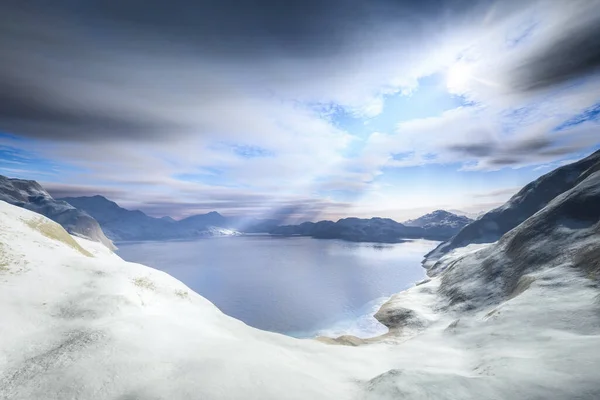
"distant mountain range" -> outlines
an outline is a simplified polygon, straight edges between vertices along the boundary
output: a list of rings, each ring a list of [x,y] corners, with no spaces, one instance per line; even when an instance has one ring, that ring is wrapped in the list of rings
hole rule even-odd
[[[62,225],[69,233],[103,243],[110,249],[115,249],[114,245],[105,235],[98,222],[87,213],[78,209],[67,202],[55,199],[35,181],[9,178],[0,175],[0,200],[41,214],[49,218]]]
[[[0,199],[37,212],[46,216],[61,224],[71,233],[86,237],[103,243],[109,248],[114,249],[113,241],[156,240],[181,239],[210,236],[228,236],[243,233],[267,233],[286,236],[299,235],[322,239],[339,239],[358,242],[398,243],[406,239],[421,238],[436,240],[447,240],[472,221],[467,217],[441,210],[434,211],[417,219],[400,223],[388,218],[374,218],[368,219],[346,218],[335,221],[305,222],[301,224],[280,226],[280,221],[273,219],[263,219],[236,217],[226,217],[214,211],[204,214],[194,215],[178,221],[170,217],[154,218],[139,210],[129,210],[102,196],[69,197],[54,199],[36,182],[17,179],[10,179],[0,175]]]
[[[596,171],[600,171],[600,150],[581,160],[554,170],[542,176],[524,187],[503,205],[486,213],[471,223],[467,225],[449,240],[441,244],[426,256],[424,264],[426,268],[434,265],[441,257],[455,249],[478,243],[491,243],[496,241],[505,234],[510,231],[541,210],[560,195],[572,189]],[[585,213],[585,208],[580,211]]]
[[[278,225],[276,220],[264,220],[244,218],[235,218],[225,217],[217,212],[210,212],[206,214],[196,215],[177,221],[170,217],[154,218],[138,210],[128,210],[119,206],[114,202],[109,200],[102,196],[97,195],[86,197],[66,197],[61,199],[93,216],[100,224],[108,237],[116,241],[179,239],[206,236],[216,236],[233,235],[241,233],[267,232]]]
[[[409,238],[422,238],[434,240],[445,240],[451,237],[472,221],[471,219],[442,210],[438,210],[419,218],[402,223],[386,218],[373,218],[369,219],[349,218],[340,219],[336,222],[331,221],[307,222],[297,225],[279,226],[269,233],[280,235],[293,235],[310,236],[316,238],[331,238],[359,242],[397,243]]]

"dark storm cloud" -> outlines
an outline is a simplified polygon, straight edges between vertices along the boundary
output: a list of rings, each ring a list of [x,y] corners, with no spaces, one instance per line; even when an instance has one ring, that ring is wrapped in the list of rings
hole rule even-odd
[[[121,115],[117,112],[90,112],[75,106],[69,106],[57,100],[52,102],[52,96],[48,96],[42,89],[16,84],[12,82],[0,82],[0,130],[7,132],[12,132],[33,138],[67,140],[74,139],[84,141],[134,139],[142,138],[147,139],[166,137],[169,132],[177,129],[177,124],[161,124],[157,121],[149,121],[138,118]]]
[[[455,144],[448,146],[448,150],[457,153],[462,154],[466,156],[479,157],[485,157],[490,155],[497,150],[497,144],[491,141],[484,143],[475,143]]]
[[[568,145],[564,145],[565,135],[556,135],[552,137],[544,135],[530,137],[513,140],[491,140],[479,143],[460,143],[447,146],[448,150],[465,157],[479,159],[485,164],[494,167],[504,167],[526,163],[536,160],[541,162],[558,157],[566,156],[585,149],[589,148],[592,143],[588,140],[580,140]]]
[[[480,9],[468,0],[424,0],[419,2],[386,0],[291,0],[287,1],[181,0],[75,1],[10,0],[3,2],[0,14],[0,103],[0,131],[39,138],[78,141],[102,140],[174,138],[184,134],[197,134],[215,129],[193,121],[180,121],[177,106],[197,107],[200,111],[204,104],[244,80],[262,81],[267,80],[312,79],[315,74],[344,74],[344,64],[356,59],[368,59],[370,52],[386,49],[389,44],[400,40],[427,37],[432,27],[449,26],[462,19],[467,10]],[[235,78],[207,87],[216,80],[215,71],[234,74]],[[304,62],[300,77],[281,69],[296,68],[299,62]],[[265,64],[271,65],[272,69],[262,73]],[[231,100],[230,108],[238,106]]]
[[[548,42],[541,48],[534,52],[527,60],[512,71],[513,87],[518,90],[525,91],[530,91],[548,88],[586,75],[598,72],[600,68],[600,1],[588,1],[587,13],[583,13],[567,25],[558,30],[555,40]],[[574,1],[572,5],[565,1],[564,6],[576,7],[581,4]]]
[[[487,164],[496,167],[502,167],[519,164],[519,163],[523,162],[523,159],[521,158],[510,156],[496,156],[498,157],[493,157],[487,160],[486,161]]]
[[[199,52],[229,53],[236,58],[261,55],[264,50],[270,58],[273,50],[296,55],[316,56],[338,50],[352,43],[351,38],[389,28],[391,24],[412,28],[442,13],[447,15],[463,13],[475,4],[470,0],[423,0],[418,2],[390,0],[289,0],[285,1],[267,0],[242,1],[238,0],[204,0],[200,1],[182,0],[169,1],[157,0],[131,0],[127,1],[98,1],[86,2],[84,6],[64,8],[65,12],[102,22],[112,23],[116,27],[143,31],[149,35],[158,34],[166,40],[174,40],[178,43],[191,44]]]

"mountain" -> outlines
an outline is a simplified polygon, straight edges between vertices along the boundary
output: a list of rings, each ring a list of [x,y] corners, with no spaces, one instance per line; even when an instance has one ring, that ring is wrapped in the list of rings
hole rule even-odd
[[[466,226],[451,239],[441,244],[426,256],[425,265],[432,265],[445,254],[453,250],[470,244],[495,242],[503,235],[545,207],[548,203],[561,194],[573,188],[587,176],[600,168],[600,150],[577,162],[558,168],[528,184],[503,205],[490,211]]]
[[[35,212],[43,215],[62,225],[69,233],[85,237],[103,244],[112,250],[116,249],[112,242],[106,237],[100,225],[95,219],[85,212],[63,201],[53,199],[48,192],[46,192],[38,182],[31,180],[13,179],[0,175],[0,200]]]
[[[467,256],[461,257],[452,265],[444,261],[434,264],[430,269],[431,275],[439,275],[443,273],[441,290],[448,296],[450,305],[458,305],[462,308],[469,309],[518,294],[538,279],[536,277],[540,270],[550,270],[554,268],[575,269],[583,277],[590,279],[590,284],[600,282],[600,163],[578,176],[572,188],[557,196],[539,211],[502,236],[497,242],[481,248]],[[543,280],[537,283],[544,284]]]
[[[448,209],[447,211],[457,215],[460,216],[464,216],[472,220],[475,220],[486,213],[488,211],[470,212],[465,211],[461,210],[453,209]]]
[[[141,211],[137,210],[128,210],[119,206],[114,202],[109,200],[102,196],[97,195],[86,197],[67,197],[60,199],[78,208],[84,210],[99,222],[107,236],[113,240],[117,241],[138,240],[153,240],[173,238],[177,237],[177,233],[172,222],[162,219],[150,217]]]
[[[204,214],[194,215],[178,221],[178,225],[183,228],[190,229],[200,229],[207,226],[224,227],[229,227],[230,225],[228,219],[216,211],[214,211]]]
[[[105,231],[107,236],[116,241],[143,240],[183,239],[201,236],[211,236],[236,235],[237,231],[250,232],[267,232],[278,224],[273,220],[264,220],[247,218],[225,217],[217,212],[212,212],[196,215],[177,221],[169,217],[156,218],[149,216],[138,210],[129,210],[121,207],[116,203],[101,196],[97,195],[84,197],[68,197],[60,199],[78,208],[84,210],[96,219]]]
[[[447,235],[447,237],[452,237],[457,233],[465,226],[474,221],[466,216],[459,215],[443,210],[437,210],[433,212],[422,216],[416,219],[403,222],[404,225],[408,226],[425,228],[432,231],[435,230],[440,236]]]
[[[379,218],[363,219],[352,217],[338,220],[337,222],[330,221],[306,222],[299,225],[291,225],[281,226],[271,230],[271,234],[288,236],[293,235],[310,236],[314,238],[325,239],[340,239],[350,241],[361,242],[398,243],[406,239],[421,238],[435,240],[442,240],[451,237],[451,229],[434,225],[421,227],[415,226],[407,226],[388,218]]]

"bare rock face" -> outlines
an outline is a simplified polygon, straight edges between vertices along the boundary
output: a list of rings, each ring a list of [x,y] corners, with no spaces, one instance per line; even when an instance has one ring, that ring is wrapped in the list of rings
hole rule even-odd
[[[107,247],[112,250],[116,249],[113,243],[105,235],[97,221],[85,212],[74,207],[66,202],[57,200],[53,198],[44,190],[40,184],[33,180],[12,179],[0,175],[0,200],[36,212],[53,220],[63,226],[69,233],[102,243]]]

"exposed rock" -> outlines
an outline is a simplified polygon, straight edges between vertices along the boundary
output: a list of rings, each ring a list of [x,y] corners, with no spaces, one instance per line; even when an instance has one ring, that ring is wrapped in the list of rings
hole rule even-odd
[[[354,346],[358,346],[366,344],[370,342],[370,340],[361,339],[355,336],[349,335],[343,335],[336,338],[332,338],[321,336],[314,339],[327,344],[337,345]]]
[[[510,293],[509,298],[513,298],[525,292],[530,287],[533,282],[535,282],[535,277],[527,275],[525,275],[520,278],[519,279],[514,290]]]
[[[417,286],[419,286],[430,282],[432,280],[429,278],[427,278],[423,280],[416,283],[414,284]]]
[[[378,321],[390,329],[396,329],[408,326],[415,327],[422,327],[425,323],[418,317],[416,312],[410,309],[399,307],[393,307],[385,303],[374,316]]]

